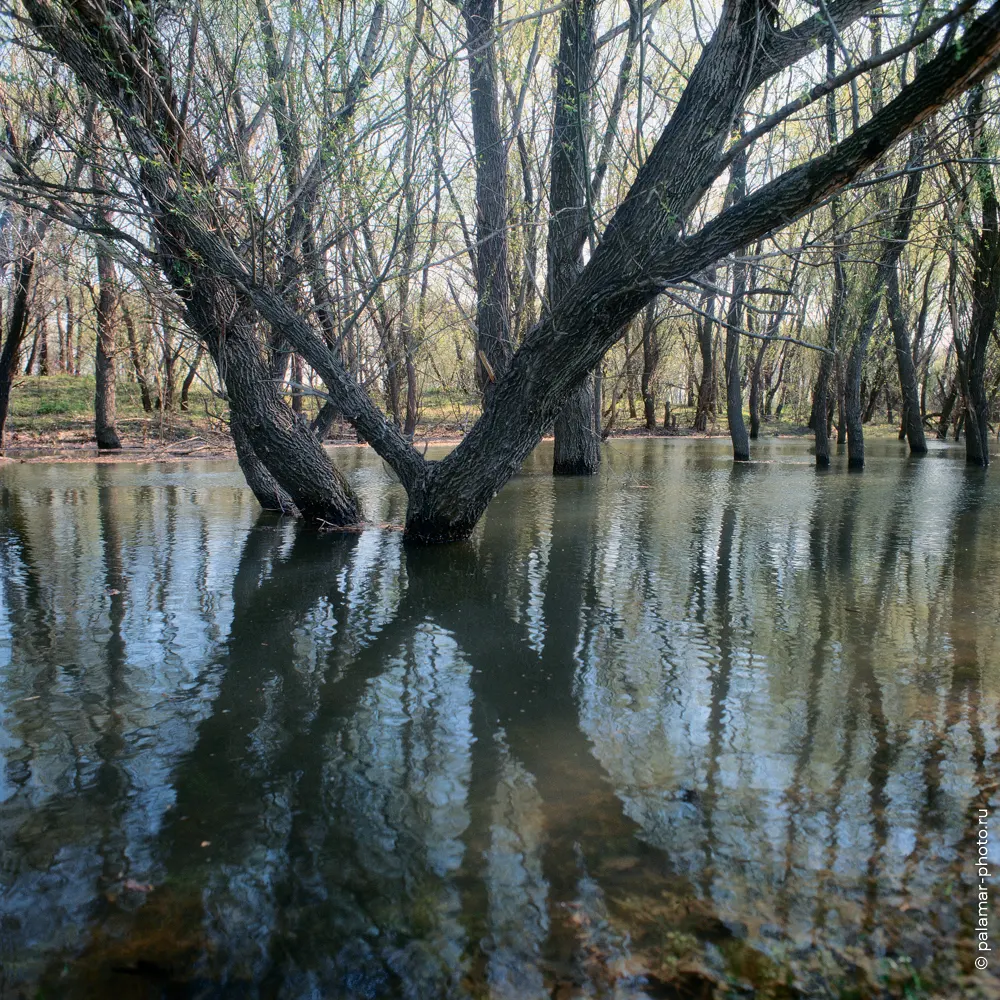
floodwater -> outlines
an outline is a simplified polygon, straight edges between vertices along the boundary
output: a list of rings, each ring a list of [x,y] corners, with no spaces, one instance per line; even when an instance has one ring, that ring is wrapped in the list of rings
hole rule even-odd
[[[499,497],[468,545],[411,550],[396,529],[326,536],[258,511],[234,464],[6,465],[0,475],[0,997],[546,998],[996,996],[1000,985],[1000,738],[1000,473],[966,469],[960,449],[910,461],[895,443],[868,444],[869,469],[848,475],[843,457],[820,474],[801,439],[760,445],[758,462],[734,468],[726,441],[613,441],[596,481],[552,480],[544,447]],[[375,524],[402,522],[405,498],[370,451],[338,451]],[[992,952],[978,952],[977,852],[985,830],[990,867],[984,888]]]

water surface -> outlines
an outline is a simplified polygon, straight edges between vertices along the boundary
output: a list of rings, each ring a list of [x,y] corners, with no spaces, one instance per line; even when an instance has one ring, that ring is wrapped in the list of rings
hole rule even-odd
[[[866,473],[817,472],[801,440],[762,445],[758,463],[733,467],[726,442],[614,441],[597,480],[553,480],[544,446],[493,504],[470,544],[429,550],[404,547],[399,530],[328,536],[258,511],[234,464],[198,462],[164,465],[5,465],[0,481],[0,996],[386,998],[997,996],[1000,952],[985,972],[976,971],[974,867],[980,810],[988,812],[994,868],[1000,868],[997,779],[1000,772],[1000,485],[947,448],[914,462],[893,443],[870,445]],[[365,450],[337,451],[375,524],[401,524],[405,498],[381,462]],[[990,873],[993,946],[1000,950],[999,885]]]

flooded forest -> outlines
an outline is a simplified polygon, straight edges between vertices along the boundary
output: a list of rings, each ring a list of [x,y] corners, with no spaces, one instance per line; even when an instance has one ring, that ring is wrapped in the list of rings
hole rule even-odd
[[[0,0],[0,998],[322,998],[999,1000],[1000,986],[1000,490],[990,469],[1000,424],[1000,0],[563,0],[551,5],[487,0]]]

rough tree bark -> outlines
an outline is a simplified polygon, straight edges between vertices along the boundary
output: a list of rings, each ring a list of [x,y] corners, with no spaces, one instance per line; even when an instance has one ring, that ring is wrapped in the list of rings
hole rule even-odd
[[[643,355],[643,365],[641,379],[641,392],[643,400],[645,425],[648,431],[656,431],[656,404],[654,386],[654,381],[659,363],[660,351],[656,319],[656,305],[654,299],[644,309],[642,323]]]
[[[501,129],[495,45],[496,31],[496,0],[466,0],[460,8],[466,27],[466,47],[469,65],[471,109],[476,159],[477,252],[476,257],[476,339],[477,347],[476,370],[478,384],[486,399],[505,371],[513,353],[510,319],[509,286],[509,253],[507,229],[509,213],[507,144]]]
[[[893,342],[903,402],[902,423],[911,454],[924,454],[928,451],[922,420],[922,410],[917,378],[906,320],[903,308],[899,280],[899,262],[887,275],[886,294],[886,305],[893,337]]]
[[[574,284],[583,268],[582,248],[592,228],[589,205],[587,143],[596,51],[596,0],[566,0],[561,11],[560,42],[556,67],[556,87],[549,200],[547,305],[550,312]],[[598,471],[600,459],[600,436],[595,420],[594,376],[591,372],[571,394],[554,421],[554,449],[553,472],[558,475],[592,475]]]
[[[986,130],[982,106],[984,89],[981,85],[974,89],[970,98],[968,115],[977,161],[974,168],[982,215],[981,231],[975,237],[974,252],[974,269],[971,292],[971,313],[967,335],[954,331],[959,373],[965,398],[966,458],[969,464],[985,467],[989,465],[989,398],[984,384],[987,347],[995,329],[997,313],[1000,306],[1000,209],[990,161],[994,147]]]
[[[744,309],[744,300],[747,289],[747,262],[742,258],[746,251],[745,247],[737,250],[737,258],[732,265],[733,284],[727,316],[725,346],[725,360],[727,407],[727,418],[735,461],[750,461],[749,440],[743,414],[741,385],[740,330]],[[737,202],[746,196],[746,155],[741,153],[734,161],[731,168],[728,198],[731,202]]]
[[[118,296],[113,261],[105,241],[97,241],[96,258],[99,286],[96,313],[95,376],[95,434],[98,450],[121,450],[121,444],[116,427],[116,380],[115,363],[116,317]],[[91,165],[91,175],[95,191],[105,191],[104,175],[98,167]],[[102,194],[98,207],[98,220],[108,226],[112,216]]]
[[[716,293],[706,290],[700,299],[700,315],[696,316],[695,323],[701,363],[701,372],[693,427],[695,431],[706,432],[710,420],[715,420],[717,401],[717,380],[715,366],[715,325]],[[713,266],[704,274],[707,284],[714,285],[717,279],[717,269]]]
[[[830,462],[829,424],[827,419],[830,377],[838,361],[847,301],[846,272],[845,265],[848,248],[848,240],[841,227],[841,206],[839,198],[833,198],[830,205],[833,251],[834,289],[828,318],[827,345],[829,353],[823,354],[819,366],[813,406],[813,425],[815,440],[815,458],[817,467],[828,467]],[[835,94],[831,92],[826,99],[826,121],[827,139],[831,149],[836,147],[838,140],[837,104]],[[834,76],[836,68],[836,55],[835,40],[828,39],[826,49],[828,76]],[[837,384],[842,384],[838,377]]]

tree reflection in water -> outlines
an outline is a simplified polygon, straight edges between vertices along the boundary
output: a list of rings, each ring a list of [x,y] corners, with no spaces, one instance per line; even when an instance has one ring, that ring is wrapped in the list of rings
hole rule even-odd
[[[529,468],[497,502],[468,546],[405,550],[397,531],[326,537],[254,512],[245,494],[215,466],[4,468],[0,499],[2,747],[2,955],[6,988],[66,996],[493,997],[708,995],[716,984],[795,984],[809,996],[882,986],[900,996],[918,980],[953,984],[972,974],[971,817],[996,805],[998,769],[997,490],[952,461],[874,463],[864,478],[823,475],[792,461],[730,467],[705,446],[617,445],[599,482],[556,481]],[[402,497],[376,465],[360,458],[353,474],[381,521],[400,521]]]

